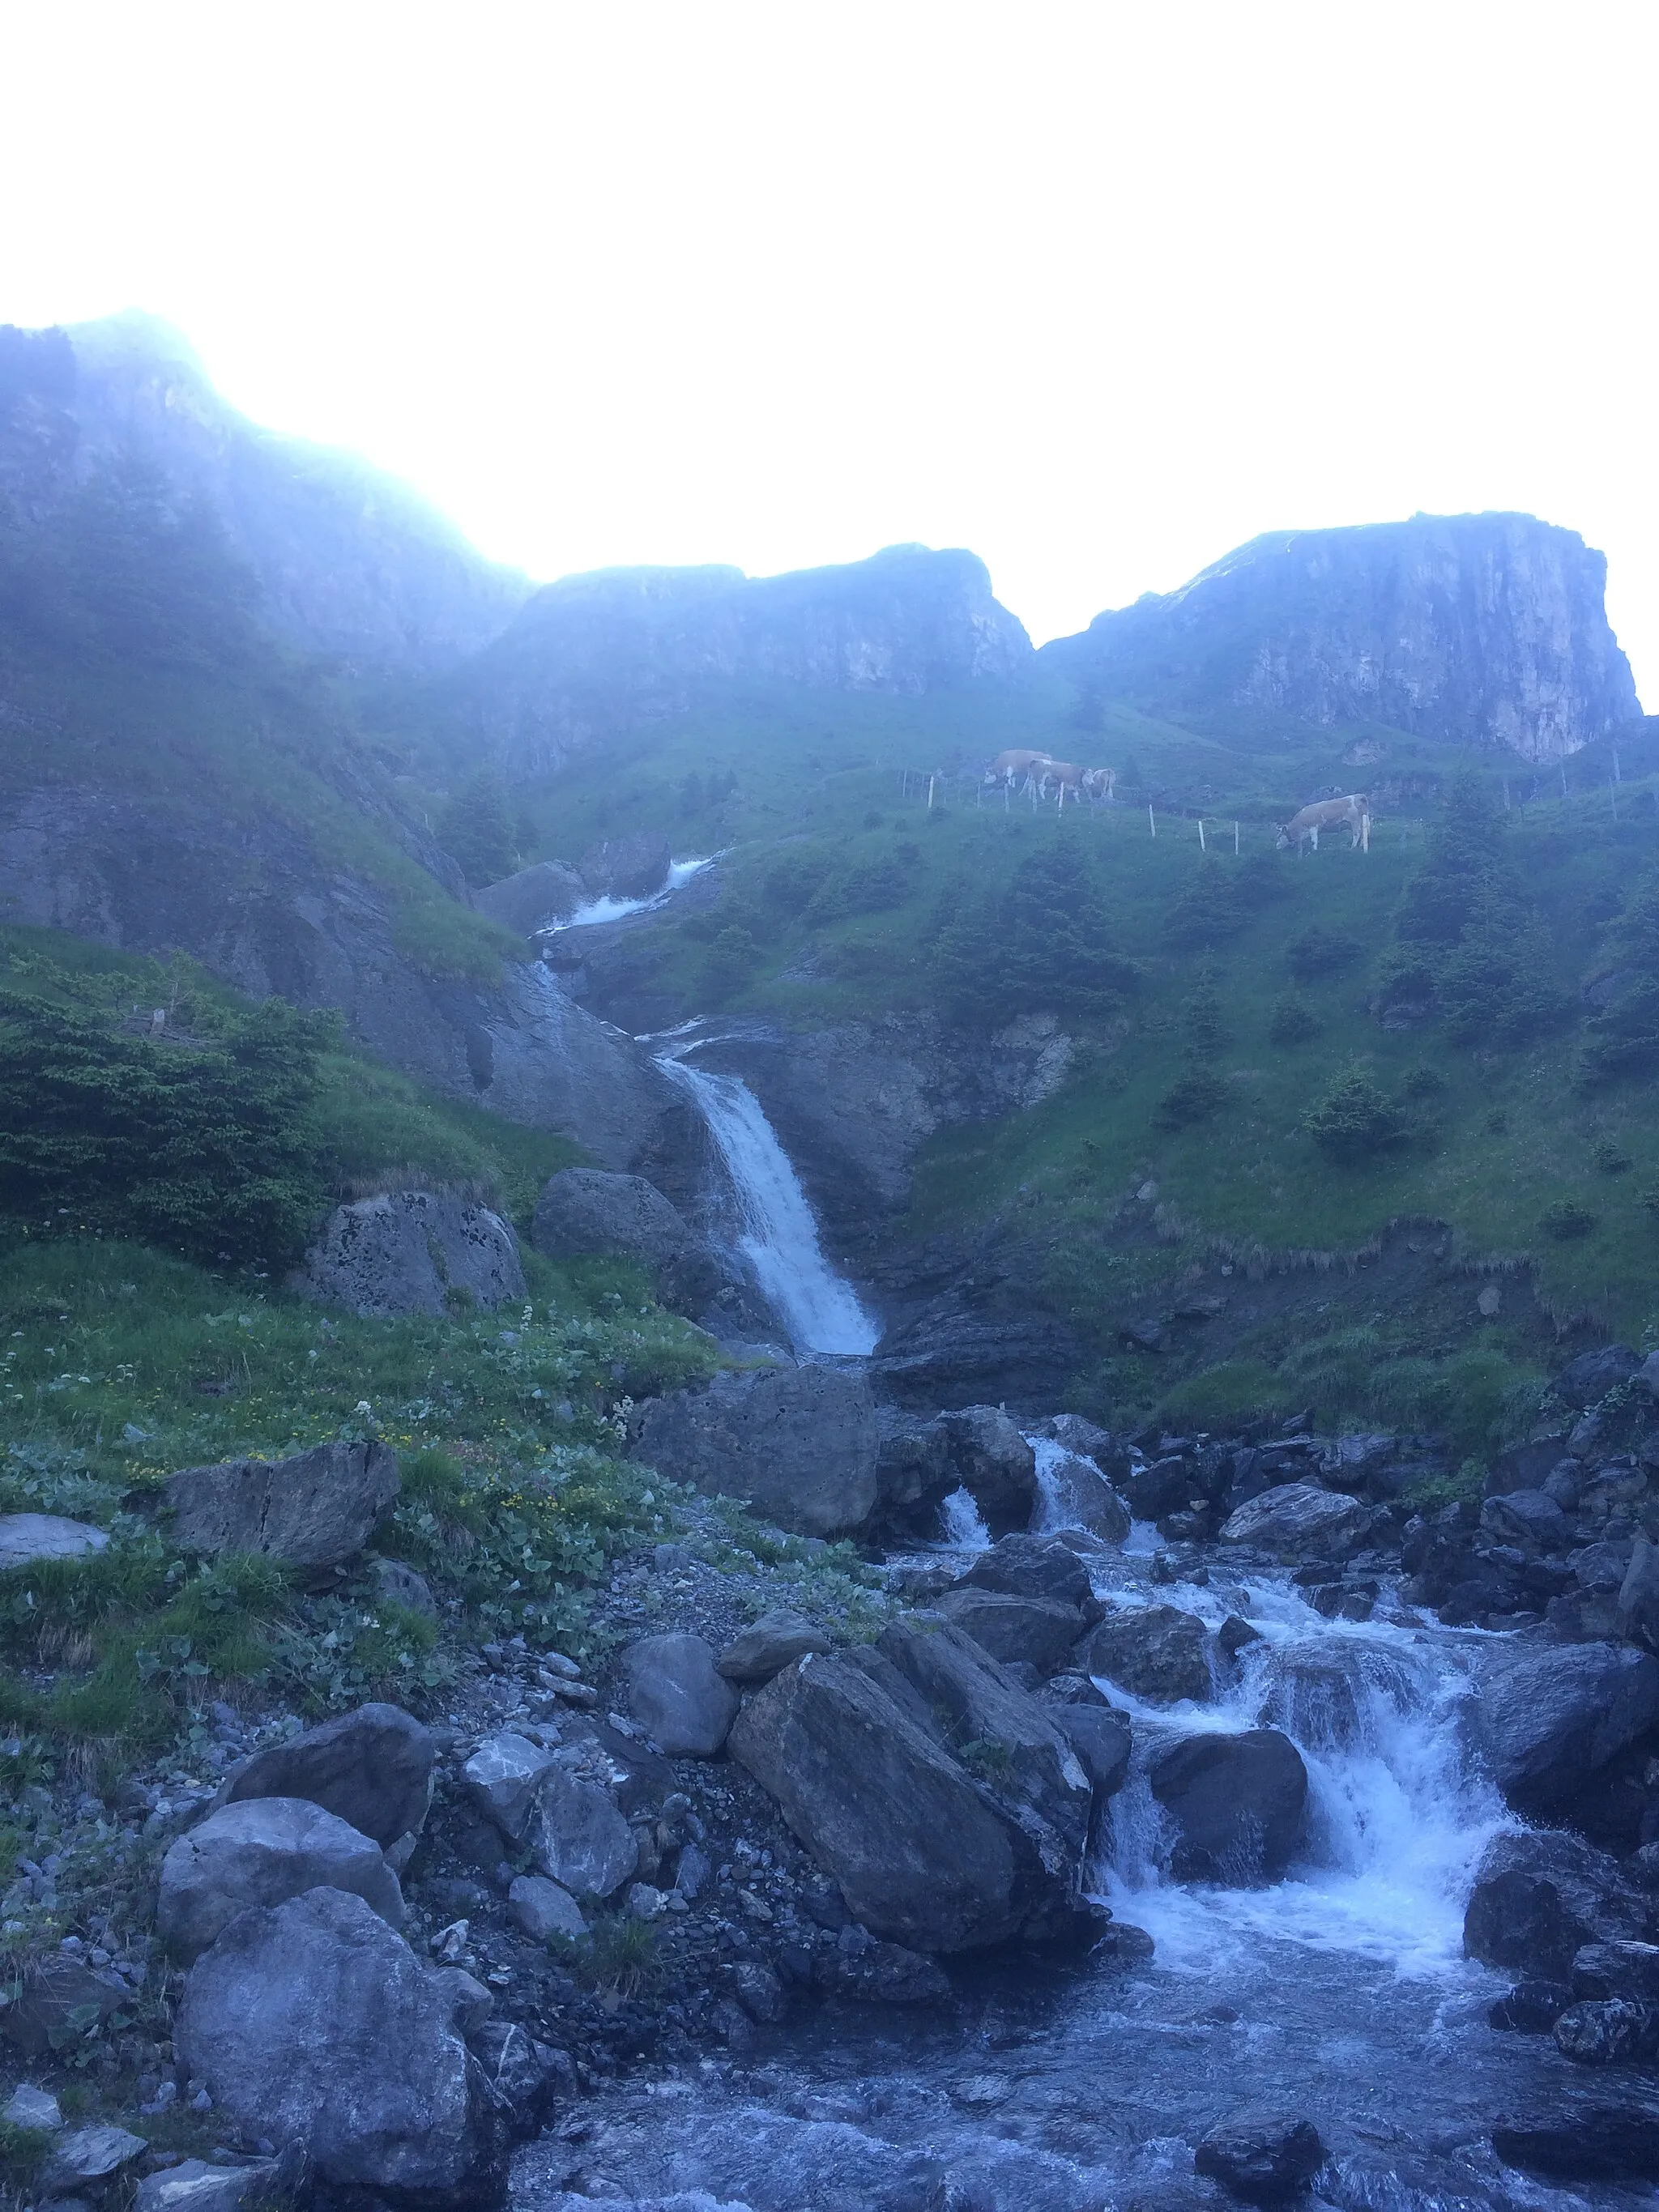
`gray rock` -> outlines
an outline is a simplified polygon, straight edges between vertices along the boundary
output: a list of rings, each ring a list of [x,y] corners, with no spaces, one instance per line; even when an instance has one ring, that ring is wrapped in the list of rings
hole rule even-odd
[[[1125,1717],[1102,1705],[1069,1703],[1048,1709],[1054,1724],[1074,1751],[1093,1788],[1097,1802],[1103,1802],[1121,1789],[1127,1776],[1133,1748],[1131,1726]]]
[[[1277,1729],[1256,1729],[1236,1735],[1206,1734],[1185,1738],[1158,1753],[1149,1765],[1152,1793],[1177,1828],[1171,1868],[1177,1880],[1201,1880],[1241,1885],[1271,1880],[1282,1874],[1301,1838],[1307,1792],[1307,1771],[1293,1743]]]
[[[173,2034],[181,2069],[203,2081],[226,2123],[248,2139],[301,2147],[317,2183],[385,2194],[395,2201],[483,2207],[495,2203],[501,2184],[500,2129],[482,2081],[453,2024],[452,1994],[362,1899],[332,1889],[314,1889],[279,1906],[242,1913],[190,1970]]]
[[[1018,1533],[1006,1534],[978,1557],[959,1580],[959,1586],[1062,1603],[1086,1613],[1097,1612],[1088,1575],[1076,1553],[1052,1537]]]
[[[39,2194],[47,2198],[67,2197],[87,2186],[107,2183],[149,2150],[147,2140],[113,2125],[87,2125],[59,2135],[52,2145],[39,2177]]]
[[[591,895],[621,899],[649,898],[665,888],[668,881],[672,854],[667,837],[659,832],[635,831],[617,839],[605,841],[585,854],[577,866]]]
[[[1659,2004],[1617,1998],[1603,2001],[1575,2002],[1556,2020],[1553,2033],[1557,2046],[1566,2057],[1583,2064],[1606,2064],[1650,2057],[1659,2050]]]
[[[1332,1493],[1305,1484],[1293,1483],[1270,1489],[1242,1504],[1229,1518],[1219,1533],[1223,1543],[1245,1545],[1290,1559],[1310,1553],[1340,1559],[1357,1547],[1369,1528],[1370,1516],[1364,1504],[1345,1493]]]
[[[1509,1495],[1488,1498],[1481,1508],[1480,1527],[1497,1543],[1512,1545],[1531,1551],[1555,1551],[1564,1549],[1572,1539],[1572,1524],[1560,1506],[1541,1489],[1526,1489]]]
[[[494,2011],[494,1996],[490,1990],[462,1967],[450,1964],[432,1969],[432,1981],[442,1996],[456,2033],[468,2042],[485,2027]]]
[[[373,1562],[368,1573],[379,1600],[391,1602],[428,1619],[436,1619],[439,1611],[428,1583],[416,1571],[400,1561],[384,1558]]]
[[[131,1986],[109,1969],[94,1969],[67,1956],[47,1957],[24,1977],[20,1991],[0,2012],[0,2034],[30,2057],[40,2057],[58,2050],[88,2026],[100,2024],[131,1999]]]
[[[635,1261],[653,1273],[681,1257],[695,1237],[679,1210],[648,1180],[641,1176],[570,1167],[556,1173],[543,1188],[535,1209],[531,1240],[536,1249],[553,1260],[593,1255],[621,1256]]]
[[[376,1701],[256,1753],[233,1773],[222,1793],[224,1803],[270,1796],[303,1798],[322,1806],[385,1848],[422,1829],[431,1799],[435,1747],[429,1731],[412,1716],[394,1705]]]
[[[1505,2164],[1553,2178],[1598,2180],[1659,2180],[1659,2095],[1621,2083],[1618,2098],[1560,2097],[1534,2101],[1523,2113],[1498,2116],[1492,2125],[1492,2148]]]
[[[622,1656],[631,1714],[665,1756],[711,1758],[722,1747],[738,1710],[738,1694],[716,1667],[714,1650],[703,1637],[690,1633],[653,1635],[629,1645]]]
[[[1470,1735],[1489,1771],[1511,1808],[1529,1818],[1565,1804],[1617,1755],[1659,1720],[1659,1658],[1605,1642],[1567,1646],[1503,1652],[1490,1658],[1465,1711]]]
[[[292,1281],[299,1294],[319,1303],[340,1306],[361,1316],[441,1316],[454,1310],[489,1310],[525,1298],[526,1286],[515,1237],[509,1224],[489,1208],[447,1193],[406,1190],[384,1193],[337,1208]]]
[[[473,906],[507,929],[527,938],[550,923],[562,921],[587,901],[591,894],[576,870],[557,861],[542,861],[473,892]]]
[[[1036,1455],[1012,1419],[999,1407],[975,1406],[941,1414],[939,1421],[948,1440],[956,1480],[970,1492],[994,1537],[1028,1527],[1037,1497]]]
[[[1042,1534],[1066,1528],[1082,1528],[1111,1544],[1121,1544],[1129,1534],[1132,1524],[1130,1508],[1090,1459],[1071,1451],[1060,1450],[1044,1455],[1039,1467],[1039,1492],[1032,1511],[1031,1533]]]
[[[177,2166],[150,2174],[139,2183],[134,2203],[134,2212],[236,2212],[286,2194],[283,2166],[276,2160],[252,2160],[234,2166],[210,2165],[197,2158],[188,2158]]]
[[[1618,1590],[1618,1613],[1626,1633],[1647,1644],[1650,1649],[1659,1652],[1659,1546],[1639,1535],[1634,1542],[1630,1564]]]
[[[463,1784],[471,1799],[513,1844],[521,1844],[532,1819],[538,1785],[556,1765],[554,1753],[511,1731],[501,1731],[483,1741],[462,1769]]]
[[[34,2086],[24,2082],[15,2089],[0,2112],[0,2120],[11,2127],[35,2132],[53,2132],[64,2126],[63,2116],[56,2096]]]
[[[808,1656],[775,1677],[746,1704],[732,1732],[730,1753],[778,1802],[789,1826],[845,1893],[848,1907],[868,1929],[908,1948],[952,1953],[1006,1942],[1054,1907],[1071,1908],[1071,1884],[1046,1870],[1031,1840],[998,1808],[916,1719],[846,1656]]]
[[[1571,1978],[1571,1990],[1576,1998],[1596,2000],[1622,1998],[1659,2004],[1659,1945],[1627,1940],[1586,1945],[1574,1956]]]
[[[214,1942],[232,1917],[251,1906],[273,1906],[320,1886],[359,1895],[392,1927],[401,1925],[404,1907],[398,1882],[375,1843],[318,1804],[295,1798],[261,1797],[225,1806],[177,1838],[167,1850],[161,1870],[155,1925],[173,1955],[188,1964]]]
[[[186,1550],[213,1555],[229,1550],[259,1552],[299,1567],[325,1568],[343,1563],[361,1550],[377,1522],[400,1492],[397,1455],[383,1443],[336,1442],[276,1461],[243,1459],[182,1470],[169,1476],[163,1488],[175,1540]]]
[[[1041,1598],[1008,1595],[979,1588],[961,1588],[946,1592],[936,1601],[936,1610],[1001,1662],[1028,1662],[1043,1676],[1052,1674],[1069,1655],[1084,1627],[1083,1614],[1074,1607]]]
[[[796,1534],[833,1538],[863,1525],[876,1504],[878,1433],[875,1407],[867,1378],[860,1372],[815,1364],[763,1373],[723,1374],[705,1391],[679,1393],[647,1403],[631,1449],[669,1479],[689,1482],[707,1493],[735,1497],[769,1520]]]
[[[79,1557],[106,1548],[110,1540],[104,1531],[60,1516],[31,1513],[0,1515],[0,1572],[50,1559]]]
[[[1133,1695],[1157,1703],[1208,1700],[1212,1686],[1204,1622],[1176,1607],[1162,1606],[1124,1607],[1109,1613],[1078,1645],[1073,1663],[1078,1672],[1109,1681]]]
[[[1110,1476],[1126,1461],[1127,1455],[1115,1443],[1109,1431],[1078,1414],[1066,1413],[1050,1417],[1041,1425],[1045,1434],[1068,1451],[1091,1460],[1103,1474]]]
[[[540,1875],[519,1875],[510,1884],[507,1903],[507,1914],[522,1934],[532,1942],[544,1942],[556,1936],[576,1941],[586,1933],[586,1923],[573,1896],[558,1883]]]
[[[769,1610],[721,1650],[716,1662],[720,1673],[728,1680],[749,1684],[768,1680],[785,1666],[810,1652],[825,1653],[833,1649],[833,1640],[825,1631],[803,1615],[785,1607]]]
[[[1555,1395],[1574,1408],[1593,1405],[1638,1372],[1642,1364],[1639,1356],[1627,1345],[1613,1344],[1577,1355],[1556,1377],[1551,1386]]]
[[[636,1872],[639,1845],[627,1822],[609,1794],[597,1786],[556,1768],[545,1777],[537,1792],[526,1838],[537,1871],[578,1897],[609,1897]]]
[[[1303,2192],[1325,2160],[1324,2148],[1316,2126],[1305,2118],[1269,2113],[1251,2112],[1237,2115],[1209,2131],[1194,2148],[1194,2163],[1197,2173],[1218,2181],[1234,2195],[1252,2203],[1279,2203]]]
[[[1463,1940],[1466,1955],[1541,1982],[1568,1984],[1575,1960],[1587,1945],[1616,1944],[1644,1937],[1648,1917],[1644,1902],[1626,1887],[1616,1861],[1570,1832],[1544,1830],[1499,1834],[1487,1848],[1479,1866],[1466,1908]]]

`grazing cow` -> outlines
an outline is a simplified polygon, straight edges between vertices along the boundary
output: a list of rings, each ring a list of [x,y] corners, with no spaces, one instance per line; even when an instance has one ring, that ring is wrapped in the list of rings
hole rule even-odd
[[[1068,794],[1074,799],[1081,798],[1085,772],[1079,765],[1047,759],[1037,772],[1041,795],[1048,797],[1051,788],[1057,789],[1062,807]]]
[[[1350,794],[1304,806],[1289,822],[1279,828],[1276,842],[1279,850],[1295,846],[1299,854],[1304,845],[1317,852],[1320,831],[1346,826],[1351,833],[1351,849],[1368,849],[1371,811],[1368,795]]]
[[[1023,787],[1048,765],[1048,757],[1041,751],[1030,750],[1012,750],[1001,752],[988,767],[983,780],[986,787],[1000,785],[1012,788]]]
[[[1115,771],[1109,769],[1094,769],[1085,772],[1082,781],[1082,789],[1085,794],[1091,798],[1111,799],[1115,793]]]

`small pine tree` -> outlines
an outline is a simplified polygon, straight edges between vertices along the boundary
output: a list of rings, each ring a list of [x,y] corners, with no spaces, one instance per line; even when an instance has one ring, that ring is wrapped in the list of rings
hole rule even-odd
[[[513,827],[507,795],[500,776],[490,769],[479,770],[450,798],[440,814],[436,828],[438,841],[459,866],[468,884],[476,889],[498,881],[511,872],[514,859]]]

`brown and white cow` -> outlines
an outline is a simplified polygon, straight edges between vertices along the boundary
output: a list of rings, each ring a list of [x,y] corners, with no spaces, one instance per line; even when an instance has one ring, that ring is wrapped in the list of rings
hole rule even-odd
[[[1348,827],[1352,849],[1368,849],[1372,812],[1368,795],[1349,794],[1306,805],[1278,830],[1276,843],[1279,850],[1295,846],[1299,854],[1305,845],[1317,852],[1321,830]]]
[[[1048,758],[1038,773],[1039,790],[1042,796],[1046,797],[1057,791],[1062,808],[1068,795],[1075,801],[1082,797],[1086,771],[1079,764],[1056,762]]]
[[[1085,794],[1091,798],[1110,799],[1115,793],[1115,771],[1109,769],[1094,769],[1086,771],[1083,778],[1082,788]]]
[[[986,769],[983,781],[987,787],[1000,785],[1011,788],[1024,788],[1027,783],[1040,777],[1042,770],[1048,765],[1048,756],[1038,750],[1017,749],[1005,751],[998,755]]]

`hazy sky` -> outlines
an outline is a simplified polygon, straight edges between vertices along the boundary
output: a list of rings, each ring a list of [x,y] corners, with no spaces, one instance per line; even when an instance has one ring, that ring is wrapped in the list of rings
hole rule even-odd
[[[1649,696],[1659,704],[1659,329],[1656,291],[1652,4],[1261,0],[594,0],[76,4],[8,0],[0,94],[0,319],[44,324],[143,305],[182,327],[229,398],[266,423],[357,449],[422,488],[491,554],[544,577],[613,562],[731,561],[754,573],[858,556],[896,539],[972,546],[1039,640],[1188,574],[1259,530],[1488,507],[1522,507],[1577,528],[1609,556],[1612,614]]]

